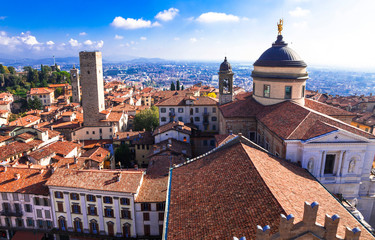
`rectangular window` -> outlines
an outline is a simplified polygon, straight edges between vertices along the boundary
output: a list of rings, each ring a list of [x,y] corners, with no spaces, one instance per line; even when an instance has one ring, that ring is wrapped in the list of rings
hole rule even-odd
[[[105,196],[104,198],[103,196],[103,202],[107,204],[112,204],[112,197]]]
[[[214,116],[210,119],[213,121],[217,121],[217,117]]]
[[[110,208],[105,208],[105,217],[113,217],[113,210]]]
[[[88,208],[88,214],[91,215],[97,215],[97,211],[95,206],[94,205],[90,205]]]
[[[100,128],[99,131],[99,133],[102,133],[102,128]]]
[[[199,113],[199,108],[195,108],[195,113]]]
[[[92,134],[95,134],[95,131],[92,131]]]
[[[160,109],[161,113],[165,113],[166,112],[166,108],[162,108]]]
[[[22,212],[21,211],[21,205],[19,203],[15,203],[15,211],[18,213]]]
[[[55,198],[57,198],[62,199],[63,197],[63,193],[61,192],[56,191],[55,194]]]
[[[270,96],[270,85],[264,85],[264,88],[263,97],[269,98]]]
[[[130,199],[126,198],[121,198],[120,200],[120,204],[123,205],[130,205]]]
[[[10,212],[10,204],[8,203],[4,203],[2,204],[3,206],[3,211],[6,212]]]
[[[96,197],[93,195],[89,195],[91,194],[87,195],[86,199],[87,197],[87,201],[94,202],[96,201]]]
[[[35,205],[39,206],[40,205],[40,201],[39,197],[35,197],[34,200]]]
[[[16,193],[11,194],[13,195],[13,200],[15,201],[19,201],[18,194]]]
[[[183,113],[183,110],[185,109],[181,108],[178,108],[178,113]]]
[[[122,209],[121,212],[121,217],[124,219],[131,219],[131,215],[129,210],[127,209]]]
[[[204,146],[208,146],[208,141],[207,140],[203,140],[203,144]]]
[[[4,200],[8,200],[7,193],[1,193],[2,199]]]
[[[141,206],[141,211],[151,211],[151,204],[149,203],[142,203]]]
[[[302,97],[305,97],[305,86],[302,86]]]
[[[22,218],[17,218],[16,221],[16,226],[19,227],[23,227],[24,223]]]
[[[210,146],[215,146],[215,140],[210,140]]]
[[[72,207],[72,213],[80,214],[81,213],[80,208],[81,207],[77,204],[73,204]]]
[[[52,229],[52,221],[46,221],[47,229]]]
[[[214,113],[216,113],[216,108],[214,106],[212,109],[213,114]]]
[[[249,137],[251,141],[255,142],[256,140],[256,133],[254,132],[250,132]]]
[[[325,165],[324,174],[333,174],[334,169],[335,159],[336,155],[334,154],[327,154],[326,157]]]
[[[89,133],[89,131],[86,131],[86,135],[90,134]]]
[[[7,216],[5,219],[5,226],[10,227],[11,226],[11,222],[9,218]]]
[[[165,211],[165,203],[157,203],[156,205],[157,211]]]
[[[45,210],[45,218],[50,219],[51,217],[51,215],[49,210]]]
[[[50,206],[50,203],[48,198],[43,198],[43,205],[46,206]]]
[[[28,212],[32,212],[32,205],[30,204],[25,204],[25,211]]]
[[[25,202],[29,202],[30,200],[30,196],[28,194],[24,194],[24,198]]]
[[[57,202],[58,212],[64,212],[63,202]]]
[[[292,87],[290,86],[286,86],[285,89],[285,99],[291,99],[292,97]]]
[[[42,214],[42,210],[38,209],[36,211],[38,219],[39,218],[43,218]]]
[[[29,227],[33,227],[34,225],[34,220],[31,218],[27,218],[26,223],[27,221],[27,226]]]
[[[183,118],[182,117],[178,117],[178,120],[182,122],[183,120]]]
[[[255,82],[253,82],[253,95],[255,92]]]
[[[71,193],[70,195],[70,199],[73,200],[79,200],[79,195],[76,193]]]
[[[195,122],[199,122],[200,120],[200,118],[199,117],[195,117],[194,120]]]
[[[149,213],[143,213],[143,220],[145,221],[149,221],[150,220],[150,216]]]
[[[146,236],[150,236],[150,225],[144,225],[144,235]]]
[[[158,217],[159,222],[160,221],[164,221],[164,212],[159,212]]]
[[[44,224],[43,225],[43,220],[37,220],[38,229],[39,228],[43,228]]]

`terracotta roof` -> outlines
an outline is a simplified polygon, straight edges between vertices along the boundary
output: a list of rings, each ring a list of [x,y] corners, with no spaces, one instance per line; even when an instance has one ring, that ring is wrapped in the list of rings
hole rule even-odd
[[[53,91],[54,93],[54,90],[47,88],[31,88],[28,94],[33,95],[48,94],[52,93]]]
[[[36,136],[36,134],[32,134],[28,132],[24,132],[24,133],[18,135],[15,137],[20,138],[26,140],[33,138],[37,137]]]
[[[13,121],[9,123],[9,126],[25,126],[36,122],[40,120],[42,118],[32,115],[28,115]]]
[[[10,101],[0,101],[0,105],[6,105],[12,102],[13,101],[8,100]]]
[[[103,162],[109,155],[110,153],[111,152],[101,147],[97,147],[89,150],[80,156],[87,159],[87,158],[100,163]]]
[[[336,107],[330,106],[330,105],[306,98],[305,101],[305,107],[307,107],[314,110],[327,115],[330,116],[353,116],[353,118],[356,114],[347,111]]]
[[[132,144],[143,144],[150,145],[154,143],[154,137],[153,137],[151,132],[147,131],[140,133],[140,137],[139,135],[134,137],[132,141]]]
[[[224,117],[229,118],[243,118],[254,117],[265,108],[250,96],[247,97],[241,98],[239,100],[235,101],[219,106],[219,108]]]
[[[119,122],[121,119],[123,115],[123,113],[121,112],[110,112],[110,113],[105,121],[114,122]]]
[[[72,152],[75,148],[80,149],[81,145],[68,141],[58,141],[45,147],[46,148],[47,148],[59,155],[64,157],[65,156]]]
[[[168,185],[168,176],[160,177],[156,177],[145,175],[141,186],[138,194],[135,200],[135,202],[165,202],[166,200],[167,191]]]
[[[175,154],[180,154],[185,156],[190,157],[192,156],[191,147],[190,143],[182,142],[172,138],[165,140],[156,144],[150,149],[149,153],[149,157],[156,155],[158,155],[165,152],[172,152]],[[169,144],[171,144],[171,147],[168,147]]]
[[[34,147],[28,143],[20,142],[16,141],[4,146],[0,147],[0,161],[3,161],[10,157],[14,156],[18,154],[26,152],[32,149]]]
[[[216,134],[215,137],[216,145],[218,146],[228,141],[237,136],[238,135],[232,134]]]
[[[44,158],[49,157],[51,157],[55,155],[55,152],[47,148],[43,148],[35,150],[28,155],[29,156],[37,161],[39,161]]]
[[[49,170],[45,170],[41,173],[40,169],[29,168],[7,167],[6,171],[2,170],[0,173],[0,192],[11,192],[9,193],[15,192],[27,194],[48,195],[49,193],[48,187],[45,184],[50,176],[51,176],[51,172]],[[19,174],[20,177],[17,181],[15,178],[15,174]]]
[[[77,163],[75,163],[74,158],[64,158],[57,155],[52,158],[58,162],[51,163],[54,168],[67,168],[67,165],[69,165],[69,169],[83,169],[85,161],[85,158],[80,158],[79,156]]]
[[[155,136],[155,135],[163,133],[167,131],[174,130],[176,131],[185,133],[190,135],[191,133],[191,128],[184,125],[184,123],[179,121],[175,122],[174,120],[174,122],[170,122],[166,124],[159,126],[155,129],[152,135]]]
[[[113,140],[111,139],[102,139],[100,140],[83,140],[83,143],[84,147],[82,148],[89,149],[99,147],[100,147],[106,144],[112,144],[113,142]]]
[[[144,133],[144,131],[128,131],[124,132],[117,132],[116,134],[116,138],[115,136],[114,141],[119,140],[124,140],[124,141],[128,140],[132,140],[138,137],[139,137],[140,134]]]
[[[171,154],[173,155],[158,155],[152,156],[149,160],[148,168],[146,173],[150,176],[157,177],[167,176],[169,172],[170,167],[184,162],[186,161],[186,158],[181,155],[175,155]]]
[[[143,175],[143,170],[124,170],[120,171],[102,170],[78,170],[58,168],[51,177],[46,184],[49,186],[65,187],[74,188],[79,188],[91,190],[108,191],[116,192],[137,193],[137,190],[141,182]]]
[[[373,239],[369,232],[363,228],[361,224],[310,174],[304,169],[253,147],[248,146],[243,143],[233,140],[232,144],[228,144],[212,153],[173,169],[171,175],[168,233],[168,238],[175,239],[231,239],[235,236],[245,236],[250,239],[255,239],[257,225],[264,226],[268,224],[271,228],[271,234],[277,232],[280,222],[280,214],[293,214],[296,222],[301,222],[304,210],[304,201],[321,203],[318,214],[317,222],[323,225],[325,214],[339,214],[340,220],[338,235],[344,236],[346,226],[353,228],[358,227],[362,230],[361,239]]]
[[[361,115],[354,118],[353,117],[353,122],[360,123],[371,127],[375,125],[375,117],[372,112],[366,112],[362,114]]]
[[[185,103],[186,97],[184,96],[177,95],[179,96],[174,96],[167,99],[156,104],[156,106],[186,106],[186,101]],[[202,96],[200,97],[196,97],[193,104],[195,106],[208,106],[217,105],[218,101],[219,100],[209,97]]]
[[[122,104],[118,105],[112,108],[112,112],[120,112],[124,111],[127,112],[132,111],[136,111],[136,107],[132,105],[128,104]]]

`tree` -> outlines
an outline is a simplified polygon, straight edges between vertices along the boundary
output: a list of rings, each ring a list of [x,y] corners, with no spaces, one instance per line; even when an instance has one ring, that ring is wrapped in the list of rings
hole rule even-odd
[[[126,168],[130,168],[133,167],[133,163],[131,161],[130,156],[130,152],[129,145],[127,144],[123,144],[115,150],[115,159],[116,165],[120,162],[122,166]]]
[[[54,93],[55,98],[57,98],[61,95],[63,94],[63,90],[60,86],[58,89],[57,87]]]
[[[11,74],[16,74],[16,71],[14,67],[13,66],[9,66],[8,69]]]
[[[181,88],[181,90],[184,90],[184,85],[182,85]]]
[[[134,120],[134,129],[137,131],[142,131],[144,128],[146,131],[150,131],[158,126],[159,126],[159,114],[158,109],[156,106],[152,106],[150,109],[146,109],[135,115]]]
[[[171,84],[170,90],[173,91],[177,90],[175,89],[175,85],[173,81]]]
[[[176,90],[179,91],[180,91],[180,82],[178,79],[176,82]]]
[[[43,105],[40,99],[36,97],[31,98],[33,99],[30,98],[28,101],[28,109],[32,109],[35,110],[33,109],[41,110],[43,107]]]

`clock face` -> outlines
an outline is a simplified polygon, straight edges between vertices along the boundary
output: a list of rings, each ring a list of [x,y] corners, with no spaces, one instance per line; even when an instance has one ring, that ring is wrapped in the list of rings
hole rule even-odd
[[[223,94],[227,94],[230,93],[229,79],[228,78],[224,78],[223,81],[223,85],[222,83],[223,89]]]

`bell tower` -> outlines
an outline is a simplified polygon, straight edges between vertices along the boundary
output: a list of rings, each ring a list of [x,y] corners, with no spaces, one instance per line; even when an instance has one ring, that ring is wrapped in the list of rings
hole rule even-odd
[[[219,104],[222,105],[230,102],[233,101],[233,78],[234,72],[233,74],[232,69],[230,63],[228,62],[226,56],[224,60],[224,61],[220,66],[219,73],[218,71],[219,79]]]

